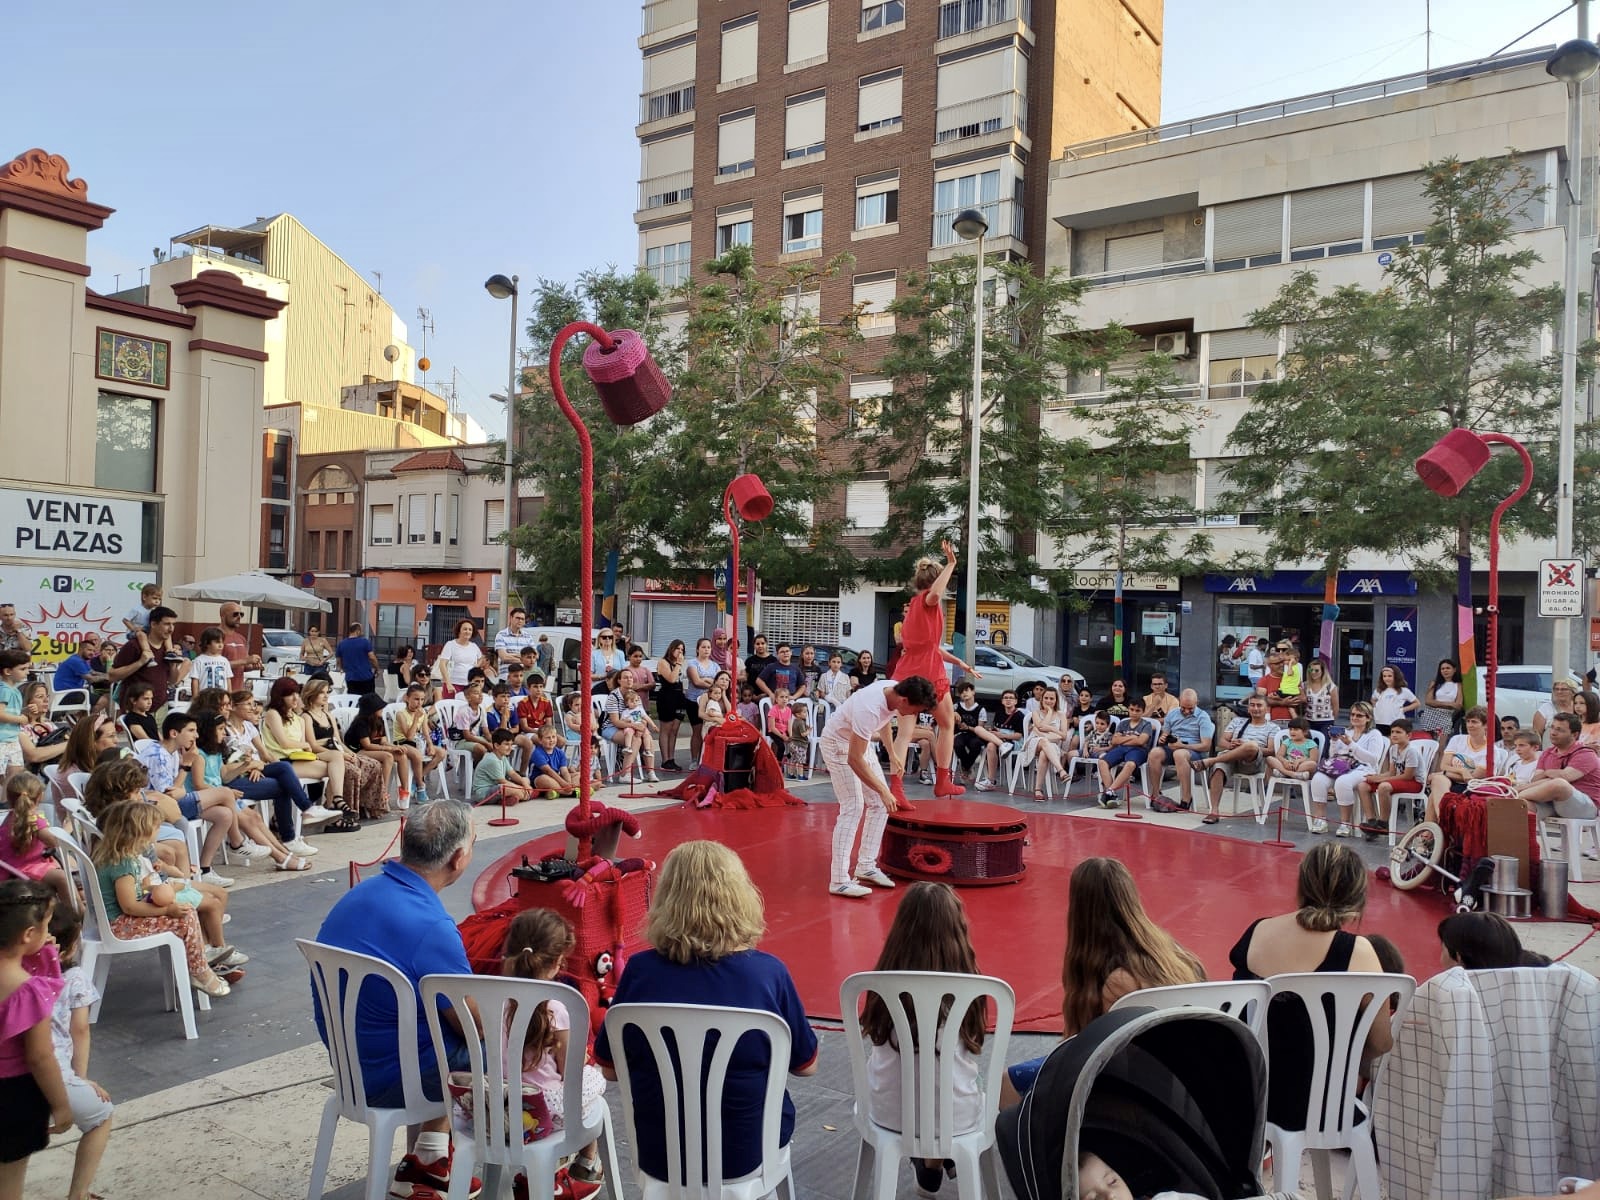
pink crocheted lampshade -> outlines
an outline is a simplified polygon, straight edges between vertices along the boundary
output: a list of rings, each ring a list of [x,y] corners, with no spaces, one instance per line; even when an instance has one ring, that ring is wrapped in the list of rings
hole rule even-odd
[[[1490,446],[1483,438],[1465,428],[1453,428],[1415,462],[1415,469],[1424,484],[1436,494],[1447,497],[1456,496],[1487,462],[1490,456]]]
[[[747,521],[762,521],[773,512],[774,499],[756,474],[748,473],[736,477],[729,486],[730,497],[740,517]]]
[[[627,426],[637,424],[664,408],[671,398],[671,387],[639,334],[631,330],[624,329],[611,332],[616,344],[608,351],[597,341],[591,341],[583,353],[582,366],[595,386],[608,417],[614,425]]]

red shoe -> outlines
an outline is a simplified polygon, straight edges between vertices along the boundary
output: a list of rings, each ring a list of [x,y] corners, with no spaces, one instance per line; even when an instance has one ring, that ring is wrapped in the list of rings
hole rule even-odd
[[[435,1196],[443,1197],[448,1191],[450,1175],[450,1160],[448,1156],[424,1165],[415,1154],[407,1153],[399,1166],[388,1194],[396,1200],[431,1200]],[[480,1178],[472,1177],[468,1191],[468,1200],[475,1200],[483,1188]]]
[[[955,782],[952,771],[948,768],[938,768],[936,772],[936,780],[933,793],[936,798],[958,797],[965,794],[965,789]]]
[[[897,803],[897,812],[903,812],[907,813],[916,811],[916,807],[909,800],[906,796],[903,789],[903,776],[891,774],[888,778],[888,786]]]

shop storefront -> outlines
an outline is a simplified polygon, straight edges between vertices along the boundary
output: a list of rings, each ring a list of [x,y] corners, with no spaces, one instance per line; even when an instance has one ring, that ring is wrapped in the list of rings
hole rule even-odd
[[[1242,698],[1251,690],[1248,673],[1251,649],[1285,641],[1299,647],[1301,662],[1308,662],[1318,648],[1322,622],[1323,581],[1313,573],[1277,572],[1266,575],[1205,575],[1203,589],[1214,597],[1215,623],[1212,636],[1215,697],[1220,700]],[[1404,571],[1340,571],[1338,582],[1339,613],[1333,629],[1332,674],[1344,702],[1370,695],[1377,672],[1386,661],[1395,663],[1414,682],[1420,621],[1417,581]]]
[[[477,627],[479,638],[486,645],[491,645],[498,626],[499,589],[490,585],[498,581],[498,574],[486,572],[433,572],[421,577],[407,571],[382,571],[375,574],[377,588],[371,629],[379,655],[389,653],[408,643],[421,650],[453,639],[456,623],[470,618]]]
[[[1170,691],[1182,687],[1179,653],[1184,614],[1178,577],[1130,573],[1124,577],[1122,670],[1138,690],[1148,690],[1150,675],[1158,669],[1167,675]],[[1115,676],[1116,647],[1115,572],[1108,570],[1079,570],[1072,581],[1077,596],[1064,602],[1064,664],[1083,674],[1097,694]]]

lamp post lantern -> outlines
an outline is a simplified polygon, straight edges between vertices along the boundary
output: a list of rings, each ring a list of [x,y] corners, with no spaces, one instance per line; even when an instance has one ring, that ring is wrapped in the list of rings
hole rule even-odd
[[[493,298],[511,300],[511,325],[508,384],[505,401],[506,406],[504,504],[504,526],[506,540],[502,565],[500,629],[508,628],[513,602],[511,592],[516,559],[516,550],[513,540],[517,491],[514,472],[517,396],[520,389],[517,369],[518,319],[518,275],[494,274],[485,283],[485,289]]]
[[[740,531],[742,521],[761,521],[770,515],[774,507],[774,500],[758,476],[752,473],[744,473],[732,479],[725,489],[723,504],[725,520],[729,528],[731,541],[732,607],[732,654],[736,664],[741,646],[739,591],[740,561]]]
[[[976,260],[973,335],[973,358],[970,412],[970,436],[965,581],[966,607],[964,659],[976,663],[978,583],[978,528],[979,524],[984,308],[983,270],[984,266],[984,241],[989,225],[981,211],[974,208],[962,211],[953,221],[953,229],[963,239],[976,242]]]

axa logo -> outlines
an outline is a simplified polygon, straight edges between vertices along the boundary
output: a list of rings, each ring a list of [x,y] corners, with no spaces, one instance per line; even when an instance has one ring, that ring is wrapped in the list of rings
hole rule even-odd
[[[1355,594],[1384,594],[1381,580],[1375,577],[1363,577],[1356,581],[1349,591]]]
[[[1230,581],[1227,591],[1232,592],[1257,592],[1257,580],[1253,577],[1235,577]]]
[[[1389,633],[1403,633],[1410,634],[1414,632],[1412,620],[1398,619],[1390,622],[1387,628]]]

